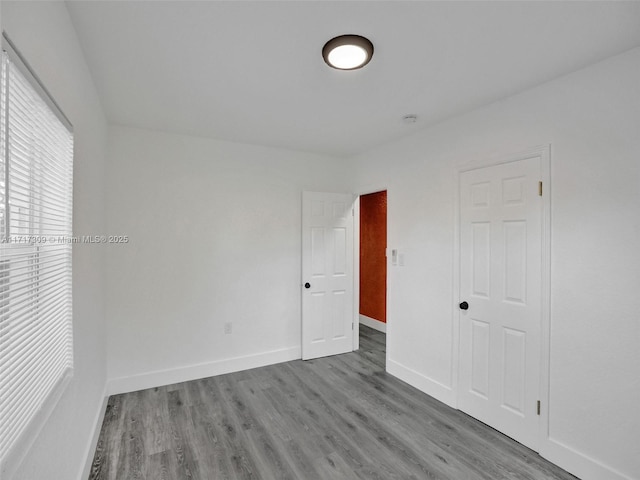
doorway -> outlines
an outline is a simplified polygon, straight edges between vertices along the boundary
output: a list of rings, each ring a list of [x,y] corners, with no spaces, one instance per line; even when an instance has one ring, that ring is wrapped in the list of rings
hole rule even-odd
[[[359,239],[359,305],[358,309],[359,323],[380,332],[386,333],[387,317],[387,261],[386,257],[387,241],[387,190],[368,194],[364,194],[359,197],[359,217],[358,221]]]
[[[387,191],[383,190],[371,194],[353,195],[321,192],[302,192],[302,359],[308,359],[348,352],[359,349],[359,328],[361,324],[382,334],[386,344],[387,265],[386,260],[387,230]],[[361,230],[361,208],[364,204],[364,217]],[[364,283],[361,295],[361,277]],[[361,273],[361,260],[365,271]]]

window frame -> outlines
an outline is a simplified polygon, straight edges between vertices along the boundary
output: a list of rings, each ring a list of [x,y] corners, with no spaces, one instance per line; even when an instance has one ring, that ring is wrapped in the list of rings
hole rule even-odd
[[[63,250],[67,262],[61,271],[64,293],[63,300],[69,313],[63,317],[63,327],[56,327],[56,333],[68,329],[68,336],[61,351],[67,355],[67,361],[62,363],[60,369],[56,368],[53,374],[49,373],[44,380],[54,379],[43,395],[37,409],[26,417],[25,423],[4,447],[0,444],[0,477],[11,477],[29,451],[60,399],[66,392],[73,376],[74,365],[73,316],[72,238],[68,238],[68,250]],[[21,294],[33,299],[27,309],[40,309],[41,296],[48,296],[48,291],[41,292],[41,284],[49,271],[44,269],[40,257],[44,247],[37,243],[11,244],[11,215],[9,206],[12,198],[10,187],[9,133],[10,111],[7,115],[10,85],[0,96],[3,130],[1,136],[0,165],[3,169],[4,191],[0,192],[0,200],[4,205],[4,220],[0,234],[4,243],[0,247],[0,266],[0,280],[4,280],[0,285],[0,319],[8,319],[3,326],[11,330],[11,261],[26,262],[26,283],[30,291]],[[71,136],[70,164],[65,164],[68,168],[68,189],[58,194],[68,210],[68,217],[63,223],[71,236],[73,224],[73,126],[51,95],[8,37],[6,33],[2,32],[3,65],[5,53],[12,69],[17,69],[39,97]],[[44,176],[37,186],[32,181],[28,186],[29,204],[43,206],[36,198],[43,195],[45,180],[52,178]],[[5,408],[7,403],[0,397],[0,430],[7,423],[2,421],[6,416]],[[29,224],[29,232],[35,232],[34,224]],[[9,83],[7,70],[7,78],[2,80],[3,86]],[[5,439],[4,432],[0,431],[0,440]],[[33,221],[33,215],[28,214],[29,223]],[[6,385],[0,377],[0,387]],[[12,390],[8,390],[7,397],[11,397]],[[57,348],[57,341],[50,346]],[[18,383],[25,381],[18,376]],[[25,253],[18,257],[20,251]],[[19,304],[20,310],[25,307]],[[0,340],[3,334],[0,330]]]

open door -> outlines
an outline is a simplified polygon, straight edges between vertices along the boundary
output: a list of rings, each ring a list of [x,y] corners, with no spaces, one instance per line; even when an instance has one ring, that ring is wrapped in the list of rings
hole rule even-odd
[[[353,284],[353,221],[352,210],[353,198],[351,194],[303,192],[302,245],[302,356],[304,360],[353,351]]]

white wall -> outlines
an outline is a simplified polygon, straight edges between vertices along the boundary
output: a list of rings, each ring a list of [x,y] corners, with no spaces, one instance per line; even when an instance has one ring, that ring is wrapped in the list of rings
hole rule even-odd
[[[640,458],[636,453],[640,426],[637,404],[640,397],[640,327],[636,317],[640,307],[640,256],[637,251],[640,229],[640,50],[636,49],[590,68],[429,129],[356,158],[357,185],[351,185],[352,171],[339,160],[314,155],[117,127],[110,129],[108,164],[108,233],[129,235],[129,244],[109,246],[107,283],[103,284],[105,246],[74,245],[74,302],[75,376],[14,478],[24,480],[79,478],[92,452],[93,428],[99,425],[106,374],[105,334],[108,338],[108,375],[112,391],[125,391],[299,356],[300,340],[300,194],[301,190],[360,191],[388,186],[389,246],[405,251],[406,267],[389,269],[389,353],[393,372],[448,403],[455,403],[452,342],[453,311],[453,168],[463,162],[508,153],[541,144],[552,144],[552,320],[549,437],[541,453],[585,479],[640,478]],[[2,2],[1,23],[75,125],[74,233],[92,235],[104,232],[103,153],[106,141],[105,120],[65,8],[62,2]],[[103,290],[107,298],[109,325],[105,330]],[[232,320],[234,333],[224,336],[223,323]]]
[[[68,14],[64,2],[19,2],[3,1],[1,24],[74,125],[75,135],[74,180],[74,234],[79,235],[94,235],[104,232],[104,153],[106,145],[106,122]],[[84,477],[85,462],[92,452],[95,425],[100,426],[106,375],[106,348],[104,322],[104,247],[87,245],[73,245],[73,269],[74,375],[73,379],[13,478],[28,480],[72,479]]]
[[[517,152],[533,146],[551,144],[552,264],[549,436],[540,453],[586,480],[640,478],[640,457],[638,450],[640,383],[640,256],[638,249],[640,242],[640,48],[511,98],[454,119],[356,158],[356,188],[361,191],[381,183],[388,186],[389,247],[406,251],[406,267],[389,268],[388,334],[389,368],[399,376],[448,403],[455,404],[453,333],[456,300],[453,296],[454,168],[462,163]]]
[[[341,162],[330,157],[115,126],[110,129],[108,163],[108,232],[129,236],[128,244],[110,246],[107,289],[109,392],[122,392],[196,378],[300,357],[301,249],[301,194],[302,190],[351,191],[351,173]],[[233,322],[233,334],[224,335],[224,322]]]

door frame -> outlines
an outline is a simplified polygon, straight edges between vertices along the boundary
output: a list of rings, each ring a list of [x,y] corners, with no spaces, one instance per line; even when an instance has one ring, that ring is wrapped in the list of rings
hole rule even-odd
[[[499,165],[534,157],[540,157],[541,179],[543,183],[541,230],[542,234],[541,257],[541,336],[540,359],[540,377],[539,394],[541,403],[540,412],[540,426],[538,434],[539,451],[543,448],[544,442],[549,438],[550,334],[551,312],[550,300],[551,284],[551,144],[532,147],[522,151],[496,157],[485,157],[460,164],[454,168],[454,225],[453,258],[452,351],[452,385],[456,393],[453,397],[454,407],[458,409],[458,394],[460,330],[460,311],[456,306],[461,301],[460,294],[460,244],[460,177],[462,173],[477,169]]]
[[[387,186],[381,186],[379,187],[370,187],[357,191],[354,195],[354,297],[354,317],[353,321],[354,325],[354,338],[353,347],[354,351],[359,349],[359,334],[360,284],[359,280],[360,276],[360,196],[384,191],[387,192],[387,223],[385,226],[387,233],[387,251],[389,242],[388,236],[389,214],[389,190]],[[389,296],[388,292],[389,278],[389,266],[387,261],[386,287],[385,289],[386,299],[387,321],[388,319],[388,302]],[[389,322],[385,323],[386,338],[389,339]],[[386,362],[385,365],[389,364],[388,349],[385,349]]]

